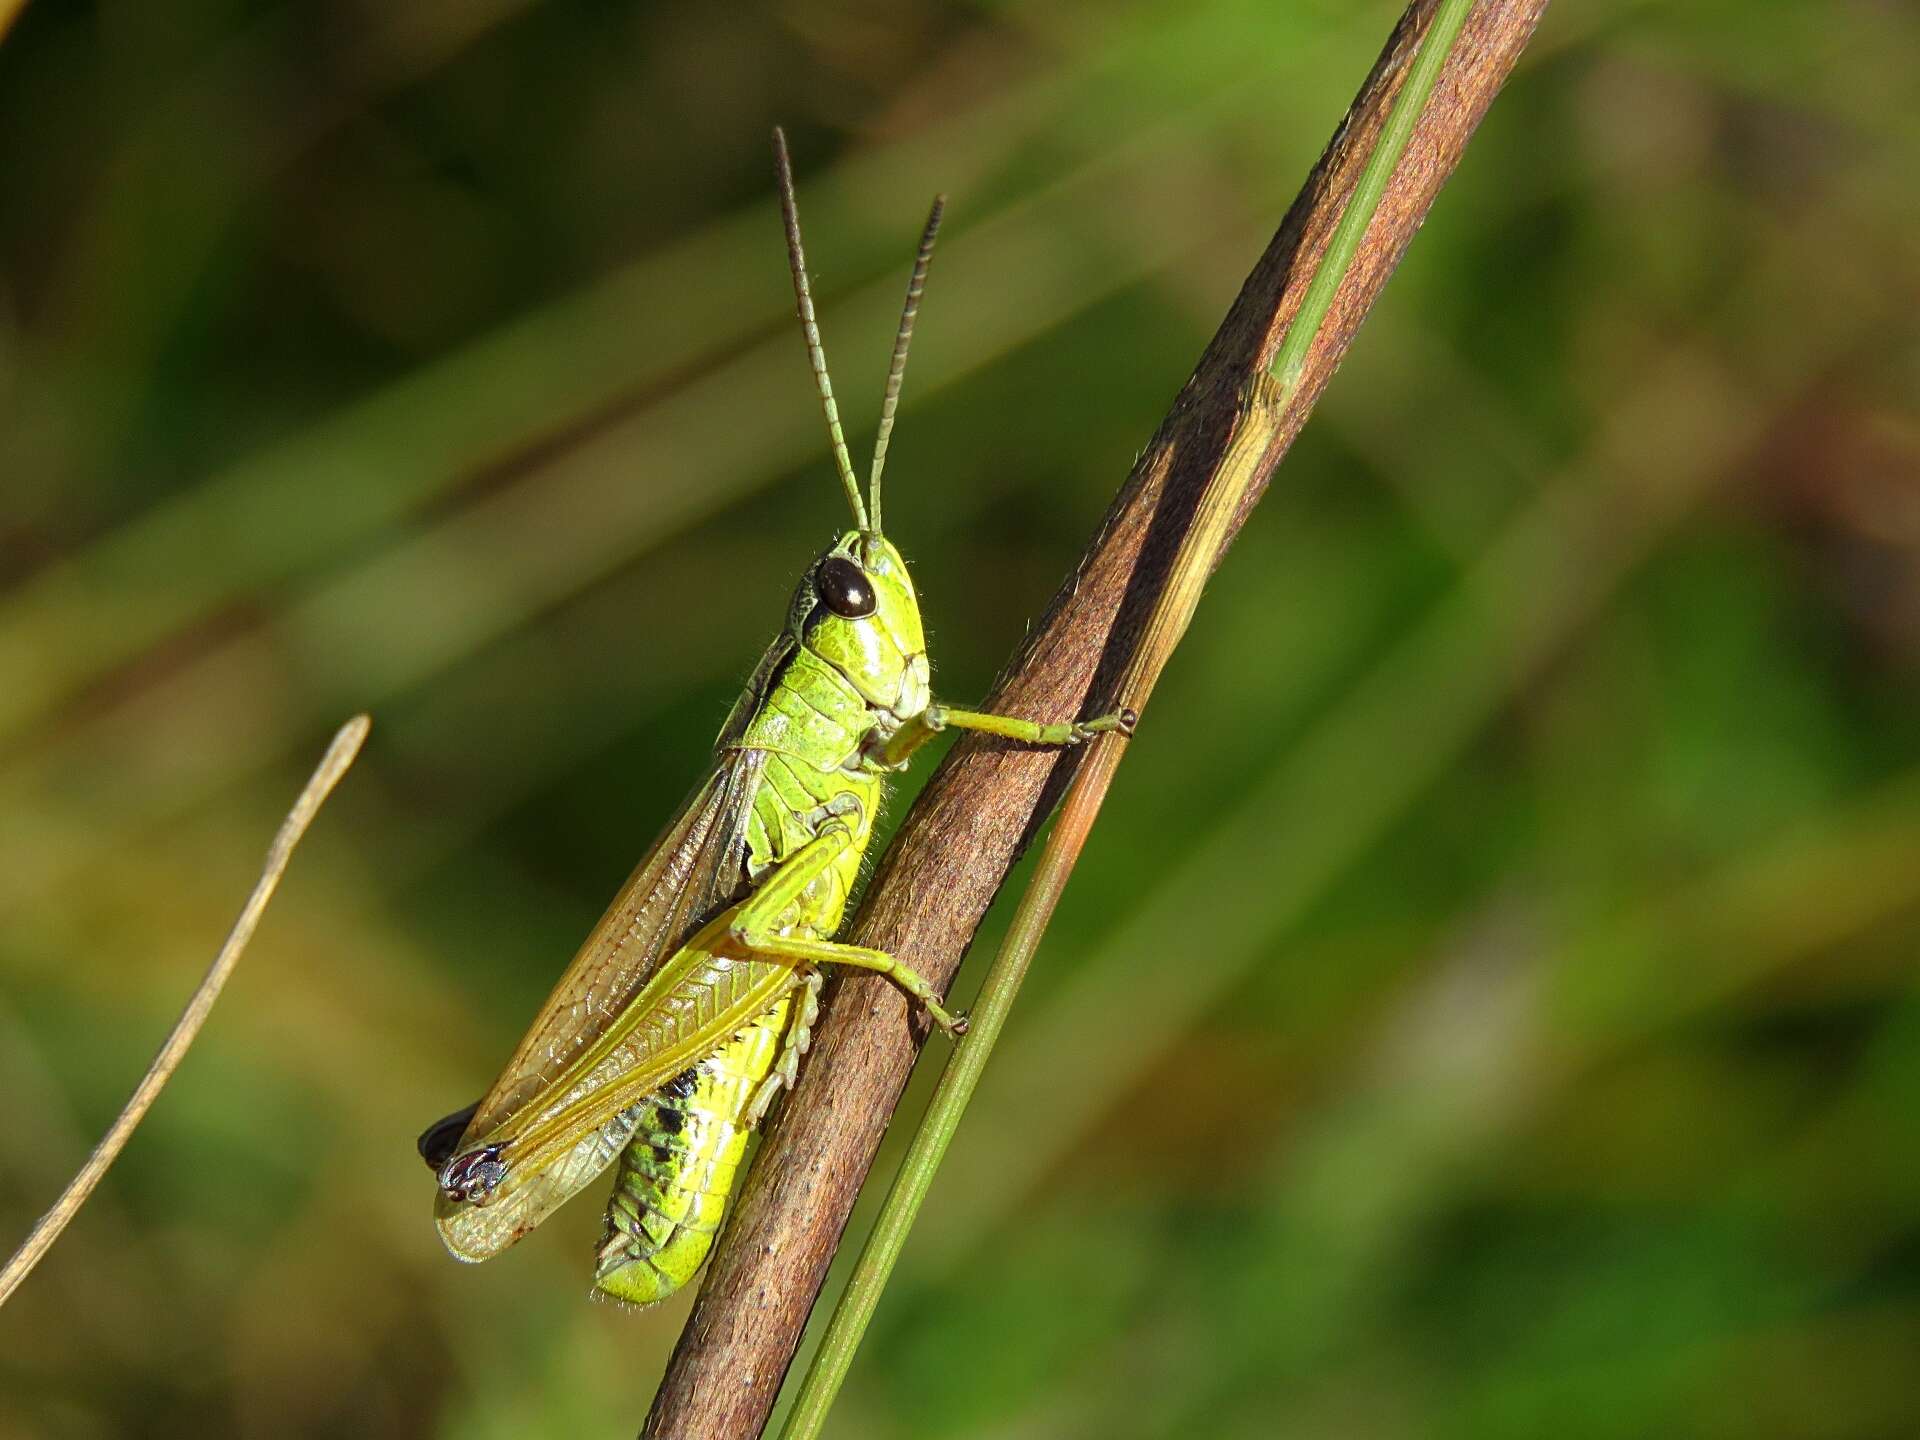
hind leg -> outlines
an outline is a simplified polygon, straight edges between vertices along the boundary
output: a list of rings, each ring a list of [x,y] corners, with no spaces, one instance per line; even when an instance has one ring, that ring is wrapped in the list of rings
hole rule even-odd
[[[781,1051],[771,1071],[761,1082],[745,1114],[744,1123],[750,1129],[758,1125],[777,1096],[795,1085],[800,1058],[810,1049],[812,1027],[818,1017],[818,998],[825,976],[816,968],[809,968],[805,975],[792,1021],[784,1038]]]

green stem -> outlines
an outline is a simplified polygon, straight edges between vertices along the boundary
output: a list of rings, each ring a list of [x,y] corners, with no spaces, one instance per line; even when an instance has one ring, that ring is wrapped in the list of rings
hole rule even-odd
[[[816,1440],[915,1220],[1003,1028],[1024,977],[1091,831],[1125,746],[1118,735],[1097,738],[1069,788],[1035,871],[971,1012],[971,1028],[950,1059],[805,1376],[782,1432],[783,1440]],[[1308,351],[1355,256],[1473,1],[1442,0],[1375,146],[1272,365],[1272,381],[1252,386],[1232,443],[1208,486],[1121,690],[1121,703],[1140,710],[1190,619],[1238,505],[1259,477],[1263,455],[1303,372]]]
[[[1290,399],[1304,370],[1309,349],[1354,258],[1472,5],[1472,0],[1443,0],[1386,120],[1377,143],[1329,241],[1325,255],[1309,283],[1299,309],[1269,369],[1282,388],[1282,399]]]

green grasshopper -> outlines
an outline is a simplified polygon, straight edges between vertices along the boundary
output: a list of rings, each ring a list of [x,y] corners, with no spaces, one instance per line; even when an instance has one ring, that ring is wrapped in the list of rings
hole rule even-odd
[[[797,309],[840,480],[856,520],[800,579],[781,632],[766,651],[716,739],[711,771],[647,853],[571,962],[492,1089],[475,1106],[439,1121],[420,1137],[420,1153],[437,1172],[436,1224],[451,1254],[474,1263],[504,1251],[616,1160],[619,1168],[596,1257],[596,1289],[633,1305],[660,1301],[690,1281],[714,1243],[749,1135],[774,1099],[794,1082],[816,1018],[823,963],[883,973],[954,1037],[966,1030],[917,971],[889,953],[833,940],[861,867],[889,778],[942,729],[970,729],[1028,744],[1070,746],[1107,731],[1132,732],[1131,711],[1073,724],[1048,724],[934,704],[918,602],[902,556],[881,532],[881,479],[910,339],[945,201],[934,200],[911,274],[884,395],[867,496],[863,497],[847,453],[811,300],[785,139],[775,130],[774,151]]]

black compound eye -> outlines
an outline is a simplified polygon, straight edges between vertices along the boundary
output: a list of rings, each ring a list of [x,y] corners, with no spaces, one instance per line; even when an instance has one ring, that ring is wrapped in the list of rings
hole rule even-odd
[[[832,555],[821,564],[816,580],[819,597],[833,613],[843,618],[854,619],[873,615],[877,605],[877,597],[870,579],[852,560],[840,555]]]

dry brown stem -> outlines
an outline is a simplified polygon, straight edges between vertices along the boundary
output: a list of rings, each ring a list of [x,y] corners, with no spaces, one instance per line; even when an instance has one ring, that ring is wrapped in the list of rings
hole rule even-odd
[[[802,1082],[769,1129],[642,1432],[659,1440],[740,1440],[760,1434],[911,1067],[922,1035],[899,992],[881,978],[855,977],[839,983],[816,1035]],[[1397,24],[1378,63],[1067,582],[994,688],[988,708],[1050,721],[1108,709],[1209,478],[1231,436],[1246,385],[1269,365],[1432,17],[1434,0],[1417,0]],[[1008,871],[1052,804],[1074,761],[1053,752],[970,738],[959,743],[930,780],[882,863],[849,938],[900,954],[944,990]],[[1532,32],[1547,0],[1483,0],[1472,12],[1307,360],[1307,368],[1263,460],[1261,479],[1229,529],[1236,531],[1301,426]]]

